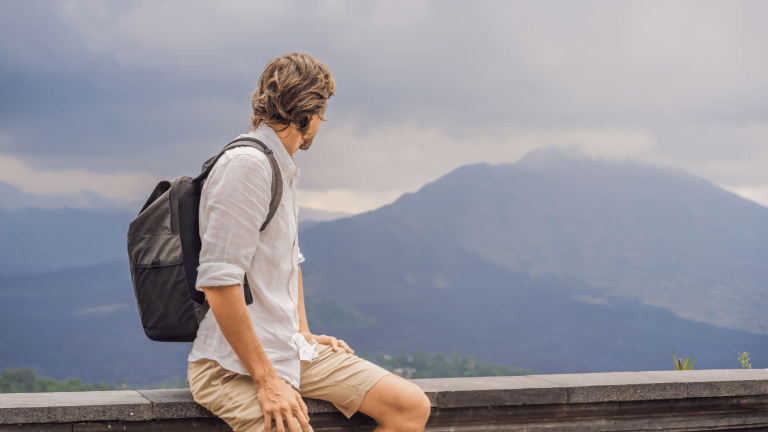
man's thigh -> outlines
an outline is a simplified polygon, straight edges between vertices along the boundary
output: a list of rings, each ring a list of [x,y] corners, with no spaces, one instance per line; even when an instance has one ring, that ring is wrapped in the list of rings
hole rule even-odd
[[[213,360],[202,359],[189,364],[188,375],[191,390],[195,401],[223,420],[236,432],[262,432],[264,427],[264,416],[259,404],[257,388],[251,377],[226,370]]]
[[[335,352],[332,347],[325,345],[317,345],[316,352],[320,355],[310,362],[302,362],[301,373],[300,394],[304,397],[324,400],[332,402],[345,416],[350,417],[356,412],[368,392],[380,379],[389,374],[389,372],[380,367],[343,350]]]

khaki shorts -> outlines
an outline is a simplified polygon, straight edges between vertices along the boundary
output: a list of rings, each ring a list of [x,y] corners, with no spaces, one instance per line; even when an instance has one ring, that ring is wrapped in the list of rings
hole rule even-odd
[[[318,345],[316,349],[319,355],[314,361],[301,361],[300,396],[328,401],[334,404],[345,416],[350,417],[357,411],[365,395],[378,381],[390,373],[382,368],[345,351],[334,352],[331,346]],[[215,360],[201,359],[188,364],[188,380],[195,401],[226,422],[235,432],[248,431],[263,431],[264,416],[257,399],[257,389],[251,377],[224,369]]]

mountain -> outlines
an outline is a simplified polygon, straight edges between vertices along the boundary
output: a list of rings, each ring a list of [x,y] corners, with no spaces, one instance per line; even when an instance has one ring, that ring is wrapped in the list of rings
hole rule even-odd
[[[465,168],[425,188],[419,196],[406,197],[398,206],[402,212],[410,212],[412,219],[428,220],[441,214],[451,214],[443,223],[430,224],[440,235],[454,238],[464,249],[505,268],[537,274],[555,274],[582,280],[611,294],[666,308],[681,317],[768,335],[768,323],[763,312],[768,305],[768,209],[724,190],[704,180],[681,171],[651,167],[633,163],[603,163],[585,158],[573,158],[552,150],[533,152],[514,165],[501,165],[490,169],[480,166]],[[434,210],[444,193],[449,192],[461,195],[452,201],[453,207]]]
[[[768,367],[768,337],[762,311],[765,307],[768,209],[735,196],[691,174],[633,163],[609,163],[544,150],[530,154],[515,164],[465,166],[373,212],[304,227],[299,244],[307,260],[302,266],[310,329],[346,339],[359,353],[396,352],[400,349],[455,353],[548,373],[670,369],[672,348],[679,356],[697,355],[696,368],[735,368],[739,351],[750,352],[755,367]],[[94,210],[21,210],[3,213],[4,240],[20,229],[25,232],[4,257],[5,275],[0,277],[0,367],[34,367],[41,374],[60,379],[77,376],[88,380],[112,380],[123,377],[133,384],[156,383],[171,376],[183,376],[188,344],[160,344],[145,339],[140,325],[124,256],[124,230],[133,214],[101,213]],[[79,236],[99,232],[89,241],[102,252],[80,259],[83,248],[91,252]],[[51,246],[24,249],[24,239],[37,232],[41,238],[31,243]],[[118,261],[97,264],[119,249]],[[35,268],[38,274],[20,274],[20,268]],[[16,259],[14,267],[5,264],[5,259]]]
[[[768,210],[684,172],[632,163],[608,163],[551,151],[537,151],[515,164],[465,166],[377,211],[310,227],[300,236],[307,298],[341,299],[376,321],[376,327],[345,330],[343,337],[362,351],[391,350],[401,346],[475,354],[484,359],[547,372],[592,372],[667,368],[670,351],[699,353],[699,368],[736,367],[735,354],[740,351],[768,354],[765,283],[768,252]]]
[[[768,335],[768,320],[763,312],[768,306],[768,209],[723,190],[705,180],[680,171],[651,167],[633,163],[607,163],[551,151],[534,151],[516,164],[465,166],[379,210],[350,219],[312,227],[299,238],[308,263],[313,248],[324,255],[338,248],[354,246],[343,243],[366,235],[366,231],[390,230],[399,238],[422,238],[432,246],[453,248],[508,270],[534,275],[556,275],[584,282],[608,295],[632,299],[671,310],[679,317]],[[364,225],[359,232],[339,231],[334,239],[315,240],[321,231]],[[405,245],[391,245],[398,251]]]

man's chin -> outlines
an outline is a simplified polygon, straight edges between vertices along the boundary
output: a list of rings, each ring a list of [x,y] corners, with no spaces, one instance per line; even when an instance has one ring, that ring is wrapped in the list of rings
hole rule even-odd
[[[312,144],[313,140],[314,139],[308,139],[310,140],[305,140],[299,147],[300,150],[308,150]]]

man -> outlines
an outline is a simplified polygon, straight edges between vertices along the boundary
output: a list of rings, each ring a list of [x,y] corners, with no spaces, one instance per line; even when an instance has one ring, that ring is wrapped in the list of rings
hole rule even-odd
[[[429,415],[430,404],[423,392],[413,384],[355,356],[353,350],[343,341],[330,336],[312,334],[308,326],[304,306],[300,264],[303,260],[297,241],[297,185],[299,170],[292,157],[298,149],[308,150],[323,120],[328,99],[334,94],[335,83],[326,66],[307,54],[291,53],[271,61],[261,75],[253,100],[252,131],[247,135],[262,141],[272,150],[279,165],[284,187],[279,208],[264,231],[258,232],[266,217],[271,197],[272,167],[264,154],[250,147],[240,147],[226,151],[212,170],[203,188],[200,205],[200,228],[202,243],[196,288],[206,294],[210,309],[201,324],[189,356],[188,380],[195,400],[228,423],[234,431],[269,431],[274,419],[276,431],[310,432],[308,413],[301,396],[331,401],[348,417],[359,410],[379,422],[378,431],[422,431]],[[242,288],[246,275],[254,301],[250,306],[245,303]]]

